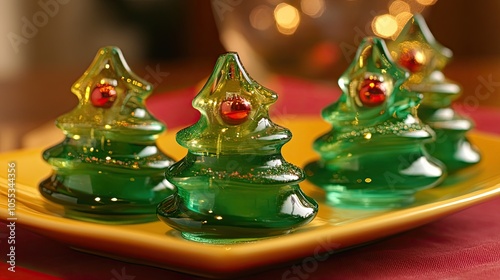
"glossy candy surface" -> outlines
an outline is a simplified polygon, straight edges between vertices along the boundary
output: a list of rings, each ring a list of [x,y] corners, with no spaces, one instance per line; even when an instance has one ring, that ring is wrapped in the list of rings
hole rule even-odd
[[[150,84],[144,81],[131,72],[119,49],[115,47],[105,47],[99,50],[92,64],[82,77],[73,84],[72,91],[79,99],[79,104],[74,110],[58,118],[56,124],[65,134],[65,140],[43,152],[43,157],[54,169],[53,175],[40,183],[40,193],[49,200],[65,206],[67,216],[72,218],[107,223],[130,223],[156,220],[156,205],[164,198],[173,192],[172,187],[164,178],[164,169],[173,163],[172,159],[164,154],[156,145],[155,140],[165,129],[164,125],[148,113],[143,101],[151,92],[152,88]]]
[[[333,205],[345,207],[390,208],[405,206],[413,201],[415,192],[434,186],[443,180],[445,173],[441,163],[430,157],[424,148],[424,144],[433,142],[433,131],[420,122],[416,116],[416,109],[421,96],[402,87],[403,82],[407,79],[408,73],[395,64],[390,57],[384,42],[380,38],[368,37],[363,40],[352,63],[338,81],[343,93],[338,101],[323,109],[322,116],[326,121],[332,124],[332,130],[315,140],[313,147],[320,156],[319,160],[307,164],[305,169],[308,180],[326,191],[327,200]]]
[[[437,137],[435,142],[426,145],[429,152],[446,165],[449,172],[454,172],[479,162],[481,157],[476,147],[472,145],[466,137],[466,133],[474,127],[472,121],[456,113],[451,106],[452,102],[461,94],[460,86],[445,77],[442,71],[452,56],[452,52],[437,42],[430,31],[421,15],[414,15],[408,22],[396,40],[387,44],[393,57],[400,65],[409,70],[411,74],[406,84],[410,89],[423,94],[423,99],[418,111],[419,117],[435,131]]]
[[[291,139],[290,131],[272,122],[269,117],[269,106],[276,101],[277,95],[257,83],[248,76],[235,53],[228,53],[219,57],[214,70],[204,87],[193,100],[193,107],[201,112],[201,117],[197,123],[178,132],[176,141],[188,150],[187,155],[168,169],[165,176],[179,191],[164,200],[158,207],[158,217],[168,225],[180,231],[183,237],[189,240],[212,243],[231,243],[284,234],[311,221],[317,215],[317,203],[302,193],[298,183],[304,180],[304,175],[301,169],[287,162],[281,155],[281,147]]]

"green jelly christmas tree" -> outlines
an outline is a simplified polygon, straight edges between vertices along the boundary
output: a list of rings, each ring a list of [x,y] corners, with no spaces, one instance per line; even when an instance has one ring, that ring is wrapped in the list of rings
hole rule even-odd
[[[412,202],[416,191],[435,186],[445,177],[442,164],[429,156],[424,147],[424,143],[430,143],[433,139],[433,132],[416,117],[416,110],[421,96],[402,87],[403,82],[407,79],[408,73],[399,67],[391,60],[384,41],[378,38],[368,37],[363,40],[352,63],[339,79],[339,85],[342,90],[342,94],[338,101],[323,109],[322,117],[333,126],[332,130],[314,141],[313,147],[321,157],[318,161],[311,162],[304,168],[309,180],[326,191],[327,199],[331,204],[347,207],[386,208],[401,207]]]
[[[411,75],[406,84],[411,90],[424,94],[424,96],[418,111],[419,117],[435,131],[437,138],[435,142],[426,145],[429,152],[445,164],[450,173],[480,162],[480,155],[476,147],[472,145],[466,137],[466,133],[473,128],[473,123],[468,119],[456,113],[451,107],[452,101],[459,97],[461,90],[460,86],[445,77],[442,71],[452,56],[452,52],[438,43],[434,38],[421,15],[416,15],[411,18],[395,41],[389,42],[388,46],[394,59],[403,67],[410,71]]]
[[[152,86],[131,72],[119,49],[115,47],[105,47],[100,49],[90,67],[72,86],[72,91],[79,99],[78,105],[73,111],[58,118],[56,124],[65,134],[65,140],[43,152],[43,157],[54,169],[53,175],[41,182],[39,188],[42,195],[49,200],[64,206],[68,217],[85,220],[115,223],[124,223],[156,220],[156,206],[164,198],[173,192],[173,187],[164,179],[164,170],[174,162],[160,150],[154,141],[165,130],[165,126],[150,115],[145,107],[144,100],[152,91]]]
[[[269,117],[268,108],[278,99],[276,94],[258,84],[248,76],[236,53],[228,53],[219,57],[214,70],[206,84],[193,101],[193,107],[201,112],[201,117],[197,123],[178,132],[176,141],[188,150],[187,155],[167,170],[166,177],[179,191],[164,200],[158,207],[158,217],[173,228],[179,230],[186,239],[214,243],[233,242],[287,233],[293,229],[311,221],[317,213],[317,205],[315,201],[303,194],[298,184],[304,179],[303,170],[285,161],[281,153],[281,147],[291,139],[290,131],[272,122]]]

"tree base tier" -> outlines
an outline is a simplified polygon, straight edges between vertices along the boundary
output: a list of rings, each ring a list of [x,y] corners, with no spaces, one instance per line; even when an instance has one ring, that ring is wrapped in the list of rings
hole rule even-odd
[[[381,191],[359,190],[344,190],[340,191],[329,191],[326,195],[327,202],[337,207],[348,208],[386,209],[400,208],[407,206],[414,202],[414,196],[416,192],[412,191]]]
[[[438,129],[434,128],[437,138],[435,142],[426,144],[427,149],[431,155],[445,164],[449,173],[453,173],[464,168],[471,166],[480,162],[481,156],[477,148],[469,142],[465,135],[465,131],[458,131]]]
[[[135,175],[123,176],[123,174],[101,174],[97,171],[88,170],[68,175],[55,174],[40,183],[39,188],[42,195],[50,201],[65,206],[66,215],[70,218],[95,222],[120,224],[145,222],[157,220],[156,215],[156,206],[163,199],[173,193],[174,187],[164,179],[163,172],[159,171],[155,174],[141,175]]]
[[[441,182],[445,176],[445,167],[439,162],[427,156],[424,151],[408,154],[388,154],[381,156],[376,154],[355,158],[344,158],[327,161],[317,161],[309,163],[304,168],[309,181],[326,191],[327,200],[333,205],[343,207],[376,208],[396,208],[410,204],[413,200],[413,196],[417,191],[433,187]]]
[[[248,241],[255,238],[264,238],[288,233],[294,229],[310,222],[317,214],[318,206],[316,202],[303,194],[297,185],[278,187],[270,186],[259,191],[246,187],[221,187],[215,192],[201,190],[196,193],[179,192],[170,196],[159,205],[157,210],[158,218],[173,228],[179,230],[185,238],[193,241],[213,243],[213,244],[232,243]]]

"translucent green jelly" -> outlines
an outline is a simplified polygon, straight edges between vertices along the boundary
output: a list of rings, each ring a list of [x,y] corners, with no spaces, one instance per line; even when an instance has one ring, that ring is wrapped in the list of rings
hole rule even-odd
[[[310,222],[317,215],[317,202],[302,193],[298,185],[305,177],[301,169],[285,161],[281,154],[281,147],[291,139],[291,133],[286,129],[273,123],[269,118],[268,107],[278,99],[276,94],[253,81],[245,72],[236,53],[227,53],[218,59],[213,73],[204,87],[193,101],[193,107],[201,111],[201,118],[197,123],[180,131],[177,135],[177,142],[188,149],[187,156],[167,169],[166,176],[167,180],[177,187],[177,192],[164,200],[157,208],[158,218],[175,229],[179,230],[184,238],[195,241],[213,243],[229,243],[245,241],[288,233],[294,229]]]
[[[64,206],[68,217],[84,220],[108,223],[132,223],[156,220],[156,206],[164,198],[173,193],[173,186],[164,179],[164,170],[174,162],[156,147],[155,139],[166,127],[148,113],[144,105],[144,100],[151,92],[151,85],[136,77],[128,68],[119,49],[112,47],[105,47],[99,51],[91,66],[79,80],[73,85],[72,90],[79,98],[79,104],[73,111],[57,119],[57,126],[63,130],[66,136],[62,142],[44,151],[43,157],[55,170],[50,177],[40,183],[39,189],[42,195],[49,200]]]
[[[452,102],[459,97],[461,90],[460,86],[445,77],[442,71],[452,57],[452,52],[437,42],[430,31],[421,15],[415,15],[407,24],[395,41],[387,43],[394,58],[399,64],[407,69],[411,74],[406,84],[410,89],[423,94],[423,99],[418,111],[418,116],[436,132],[436,141],[426,145],[429,152],[446,165],[448,172],[452,173],[479,162],[481,157],[477,148],[470,143],[466,136],[467,132],[473,128],[473,124],[469,119],[459,115],[451,107]]]
[[[323,118],[334,126],[332,130],[315,140],[313,147],[320,155],[320,159],[306,165],[305,169],[308,180],[326,191],[327,201],[336,206],[362,208],[391,208],[402,207],[413,202],[417,191],[435,186],[444,179],[446,173],[442,164],[427,153],[424,145],[433,141],[434,133],[416,117],[416,111],[421,95],[411,92],[401,86],[408,76],[407,72],[396,66],[389,56],[384,41],[378,38],[368,37],[360,45],[355,59],[338,81],[343,92],[339,100],[323,109],[322,114]]]
[[[481,156],[476,146],[471,143],[466,136],[467,132],[473,128],[472,121],[458,114],[451,108],[443,108],[437,109],[424,106],[419,108],[419,117],[432,128],[436,134],[436,141],[425,145],[430,154],[441,161],[446,165],[448,171],[452,173],[473,165],[480,162]]]

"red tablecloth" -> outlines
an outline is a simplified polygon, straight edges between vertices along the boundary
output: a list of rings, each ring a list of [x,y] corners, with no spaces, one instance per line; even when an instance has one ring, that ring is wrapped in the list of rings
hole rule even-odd
[[[328,259],[315,262],[299,262],[285,265],[244,279],[287,279],[292,280],[317,279],[500,279],[500,197],[476,206],[421,227],[357,248],[331,255]],[[16,273],[8,272],[5,261],[0,264],[0,279],[128,279],[198,279],[197,277],[152,267],[128,263],[75,251],[58,242],[38,235],[20,227],[16,228]],[[339,92],[333,88],[287,78],[280,78],[274,82],[276,91],[280,94],[280,99],[273,108],[273,114],[319,114],[320,109],[339,97]],[[191,98],[197,93],[193,88],[173,93],[153,96],[148,102],[149,109],[170,127],[185,126],[193,123],[198,119],[194,109],[190,109]],[[477,129],[493,133],[500,133],[500,113],[491,109],[456,106],[461,112],[472,117],[477,122]],[[2,230],[0,253],[4,261],[7,253],[6,238],[6,225],[0,223]]]

